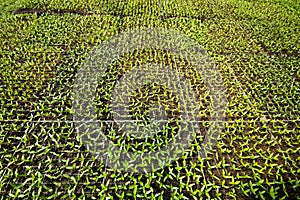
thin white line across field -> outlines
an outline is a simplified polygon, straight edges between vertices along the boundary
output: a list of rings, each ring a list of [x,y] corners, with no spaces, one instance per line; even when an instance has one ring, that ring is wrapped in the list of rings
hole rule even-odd
[[[201,123],[206,122],[223,122],[228,123],[245,122],[256,122],[260,121],[267,122],[275,122],[279,121],[284,122],[300,122],[300,119],[267,119],[263,120],[259,119],[255,119],[251,120],[247,119],[238,118],[234,120],[215,121],[217,120],[198,120],[194,121],[190,120],[189,121],[183,120],[156,120],[156,122],[192,122],[197,123],[197,122]],[[72,123],[76,122],[88,123],[97,123],[101,122],[106,123],[117,123],[113,120],[100,120],[92,121],[90,120],[86,121],[66,120],[0,120],[0,124],[2,122],[24,122],[43,123]],[[146,122],[146,120],[118,120],[118,122]]]

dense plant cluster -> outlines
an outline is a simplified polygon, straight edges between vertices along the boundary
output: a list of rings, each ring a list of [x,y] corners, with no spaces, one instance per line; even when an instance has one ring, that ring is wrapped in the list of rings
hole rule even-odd
[[[0,167],[0,198],[67,199],[85,198],[104,199],[278,199],[299,199],[300,179],[300,88],[299,3],[295,0],[265,0],[257,1],[215,0],[121,1],[111,0],[99,1],[93,0],[55,1],[41,0],[23,0],[17,1],[5,0],[0,2]],[[72,89],[77,72],[92,48],[120,32],[140,27],[160,27],[177,30],[195,40],[206,50],[218,69],[225,83],[227,100],[226,121],[225,126],[215,147],[205,159],[198,156],[204,136],[210,124],[210,98],[201,76],[183,59],[165,51],[149,49],[136,51],[126,55],[112,64],[104,77],[99,82],[95,104],[99,119],[104,120],[100,125],[107,135],[115,144],[133,151],[150,151],[166,144],[177,131],[177,124],[170,121],[161,133],[153,136],[148,141],[138,138],[127,137],[118,133],[112,119],[110,104],[111,94],[115,81],[134,66],[147,63],[163,63],[177,70],[188,79],[199,100],[199,126],[201,133],[196,133],[190,148],[184,152],[178,160],[163,168],[149,173],[140,174],[112,169],[94,157],[78,139],[72,116]],[[179,103],[175,95],[167,88],[154,84],[149,84],[132,94],[130,112],[133,119],[149,122],[148,116],[157,101],[164,106],[166,117],[177,120]]]

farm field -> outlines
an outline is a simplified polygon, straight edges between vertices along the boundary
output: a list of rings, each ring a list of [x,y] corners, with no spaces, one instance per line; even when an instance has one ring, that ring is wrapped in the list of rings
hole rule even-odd
[[[121,1],[117,0],[17,0],[1,0],[0,5],[0,178],[0,199],[200,199],[300,199],[300,23],[300,2],[295,0],[142,0]],[[88,126],[100,128],[116,147],[124,151],[148,153],[169,144],[180,129],[180,103],[175,93],[169,88],[153,83],[146,84],[129,95],[131,119],[149,124],[153,106],[160,104],[159,110],[170,120],[162,127],[158,124],[156,128],[164,128],[161,132],[153,133],[146,139],[119,133],[120,126],[114,120],[113,99],[112,94],[124,95],[114,91],[117,86],[122,92],[132,84],[114,84],[119,80],[133,80],[125,73],[133,71],[135,77],[148,71],[133,70],[140,66],[154,66],[156,62],[175,70],[187,79],[195,93],[198,121],[191,123],[201,131],[191,131],[193,138],[190,145],[173,161],[160,168],[146,172],[136,171],[127,163],[126,170],[110,166],[114,161],[108,159],[109,152],[103,152],[106,157],[99,159],[79,137],[80,130],[74,116],[87,113],[90,107],[74,106],[77,97],[95,95],[93,99],[87,98],[86,102],[92,102],[99,123],[87,122]],[[205,141],[205,134],[209,134],[214,122],[212,96],[204,78],[192,63],[173,52],[154,48],[138,49],[124,54],[112,61],[98,83],[94,92],[88,91],[89,85],[80,87],[79,73],[91,57],[91,51],[117,35],[136,29],[175,31],[193,40],[203,48],[220,76],[223,84],[226,105],[221,128],[215,144],[204,156],[199,154]],[[161,70],[156,76],[163,81],[164,74]],[[121,43],[116,43],[116,47],[127,48]],[[208,81],[213,81],[217,77],[206,77]],[[175,46],[181,41],[172,41]]]

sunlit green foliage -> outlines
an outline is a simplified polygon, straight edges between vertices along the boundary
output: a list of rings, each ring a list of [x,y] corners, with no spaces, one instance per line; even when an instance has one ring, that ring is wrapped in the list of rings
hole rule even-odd
[[[70,1],[58,0],[2,0],[0,4],[0,162],[0,193],[1,198],[68,199],[82,198],[111,199],[243,199],[299,199],[300,179],[300,83],[299,2],[295,0],[262,0],[258,1],[216,0],[120,1],[74,0]],[[72,86],[77,71],[91,49],[117,33],[137,27],[162,27],[176,30],[192,38],[205,48],[219,70],[225,83],[228,106],[226,112],[226,127],[223,131],[216,146],[206,159],[197,158],[204,135],[198,134],[190,148],[177,161],[162,169],[146,174],[126,173],[109,168],[94,158],[76,138],[76,132],[72,119]],[[113,80],[129,68],[138,63],[161,62],[170,65],[176,65],[194,85],[201,107],[199,115],[203,121],[198,125],[204,133],[207,129],[209,117],[209,97],[201,77],[197,76],[189,65],[175,56],[162,51],[146,50],[127,55],[114,63],[109,74],[99,84],[96,105],[100,119],[111,120],[109,102]],[[148,99],[160,89],[161,97],[170,96],[164,103],[171,104],[170,116],[176,116],[176,98],[166,89],[153,85],[147,90],[136,91],[132,100],[132,114],[139,119],[143,118],[148,106],[143,100]],[[106,134],[118,145],[139,150],[155,149],[158,145],[163,145],[171,134],[159,135],[142,144],[130,138],[125,138],[108,129]]]

